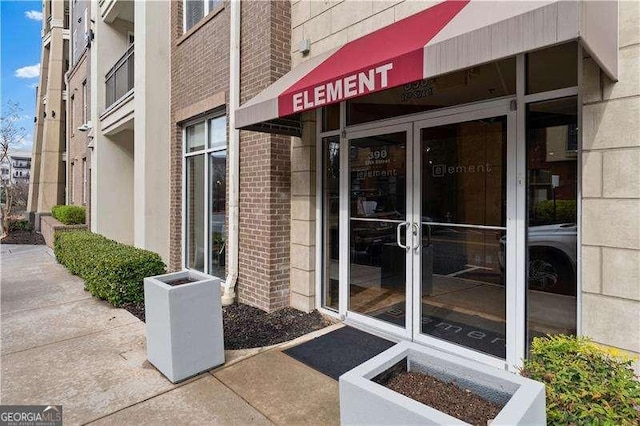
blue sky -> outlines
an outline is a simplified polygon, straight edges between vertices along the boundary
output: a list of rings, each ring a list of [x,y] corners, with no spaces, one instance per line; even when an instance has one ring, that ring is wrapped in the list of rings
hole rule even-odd
[[[25,128],[27,135],[20,149],[31,150],[33,127],[33,118],[35,114],[35,87],[38,83],[39,68],[33,66],[39,64],[40,60],[41,28],[41,13],[42,3],[38,1],[14,1],[0,0],[1,85],[0,97],[2,101],[2,113],[8,100],[19,103],[23,110],[20,125]]]

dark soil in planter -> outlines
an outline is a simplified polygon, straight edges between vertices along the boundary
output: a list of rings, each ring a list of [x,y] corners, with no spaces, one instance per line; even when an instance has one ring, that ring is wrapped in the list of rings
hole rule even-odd
[[[500,411],[502,407],[452,383],[442,381],[422,373],[412,372],[402,372],[389,379],[384,385],[390,389],[415,400],[473,425],[486,426],[488,421],[496,417]]]
[[[14,244],[37,245],[44,245],[45,243],[44,237],[41,234],[34,232],[22,230],[15,230],[10,232],[7,236],[0,241],[1,244]]]
[[[307,314],[292,308],[285,308],[271,313],[267,313],[259,309],[246,305],[237,303],[223,308],[223,314],[225,349],[230,350],[243,349],[273,345],[287,341],[308,333],[328,326],[332,323],[323,317],[319,312],[315,311]]]
[[[198,281],[193,279],[186,277],[188,278],[183,278],[165,282],[167,284],[172,286],[176,286],[189,283],[195,282]]]

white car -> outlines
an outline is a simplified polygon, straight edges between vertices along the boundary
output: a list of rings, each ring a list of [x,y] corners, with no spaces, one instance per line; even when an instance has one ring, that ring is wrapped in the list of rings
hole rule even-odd
[[[527,238],[529,250],[528,258],[529,274],[529,289],[568,295],[576,295],[576,271],[577,249],[577,226],[573,223],[564,223],[529,227]],[[501,237],[500,265],[503,269],[505,264],[504,255],[504,246],[507,238]]]

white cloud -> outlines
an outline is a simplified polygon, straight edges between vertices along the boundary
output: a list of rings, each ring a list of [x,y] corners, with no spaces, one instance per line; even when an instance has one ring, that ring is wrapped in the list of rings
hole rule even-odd
[[[43,17],[43,13],[35,10],[28,10],[30,11],[25,11],[25,17],[32,20],[38,21],[42,21]]]
[[[40,73],[40,65],[39,63],[34,65],[22,67],[23,68],[18,68],[15,72],[15,76],[19,78],[35,78],[39,77]]]

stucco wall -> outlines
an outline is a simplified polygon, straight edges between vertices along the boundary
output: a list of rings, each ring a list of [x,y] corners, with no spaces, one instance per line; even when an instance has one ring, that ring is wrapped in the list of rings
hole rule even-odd
[[[582,226],[582,333],[592,337],[598,342],[639,354],[640,350],[640,171],[640,127],[638,121],[640,114],[640,2],[622,0],[619,4],[619,82],[612,82],[602,73],[591,59],[585,59],[583,66],[583,87]]]

